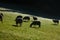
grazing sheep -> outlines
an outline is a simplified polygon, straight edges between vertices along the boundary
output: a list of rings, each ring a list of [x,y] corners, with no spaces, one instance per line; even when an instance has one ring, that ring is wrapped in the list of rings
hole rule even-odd
[[[59,20],[57,19],[53,19],[53,21],[54,23],[59,24]]]
[[[25,16],[23,19],[25,22],[30,20],[30,17],[29,16]]]
[[[17,17],[15,20],[16,21],[16,25],[17,27],[19,23],[21,27],[23,20],[21,17]]]
[[[37,17],[33,16],[33,20],[37,20]]]
[[[34,25],[39,25],[39,28],[41,26],[41,22],[39,21],[33,21],[30,25],[31,28],[33,24]]]
[[[4,14],[0,13],[0,21],[3,22],[3,15]]]

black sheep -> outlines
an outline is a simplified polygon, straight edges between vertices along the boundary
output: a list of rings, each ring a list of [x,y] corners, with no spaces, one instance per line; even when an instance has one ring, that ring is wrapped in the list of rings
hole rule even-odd
[[[17,27],[19,23],[21,27],[23,20],[21,17],[17,17],[15,20],[16,21],[16,25]]]
[[[53,19],[53,21],[54,23],[59,24],[59,20],[57,19]]]
[[[39,25],[39,28],[41,26],[41,22],[39,21],[33,21],[30,25],[31,28],[33,24],[34,25]]]
[[[37,20],[37,17],[33,16],[33,20]]]
[[[25,22],[30,20],[30,17],[29,16],[25,16],[23,19]]]
[[[0,21],[3,22],[3,13],[0,13]]]

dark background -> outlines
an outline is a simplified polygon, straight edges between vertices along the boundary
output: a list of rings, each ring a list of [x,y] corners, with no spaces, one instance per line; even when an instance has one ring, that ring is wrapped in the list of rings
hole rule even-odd
[[[58,0],[0,0],[0,5],[1,7],[5,7],[11,9],[13,10],[11,11],[15,10],[19,10],[16,12],[21,11],[22,13],[26,13],[29,14],[43,17],[48,18],[53,18],[60,19],[60,1]],[[1,9],[0,11],[2,11]],[[5,11],[6,11],[6,10],[5,9]]]

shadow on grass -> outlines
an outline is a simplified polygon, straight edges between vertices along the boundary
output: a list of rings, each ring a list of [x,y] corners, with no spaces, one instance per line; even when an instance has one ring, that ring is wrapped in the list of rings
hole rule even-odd
[[[55,26],[60,25],[58,24],[51,24]]]
[[[13,25],[11,26],[18,27],[17,25]]]
[[[40,27],[29,27],[31,28],[38,29],[42,27]]]
[[[11,26],[18,27],[22,27],[19,25],[13,25]]]

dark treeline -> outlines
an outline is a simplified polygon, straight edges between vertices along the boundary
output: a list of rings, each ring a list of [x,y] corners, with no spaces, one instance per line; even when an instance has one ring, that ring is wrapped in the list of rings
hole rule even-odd
[[[58,0],[0,0],[0,2],[13,4],[22,5],[25,7],[27,8],[25,9],[29,9],[30,8],[31,9],[39,11],[38,12],[42,11],[44,14],[42,15],[46,14],[52,16],[56,16],[54,17],[58,16],[56,17],[60,16],[60,1]]]
[[[59,13],[60,11],[60,4],[59,6],[60,2],[57,0],[0,0],[1,2],[10,3],[22,5],[30,6],[41,9],[41,10],[49,12],[49,11],[52,12]]]

